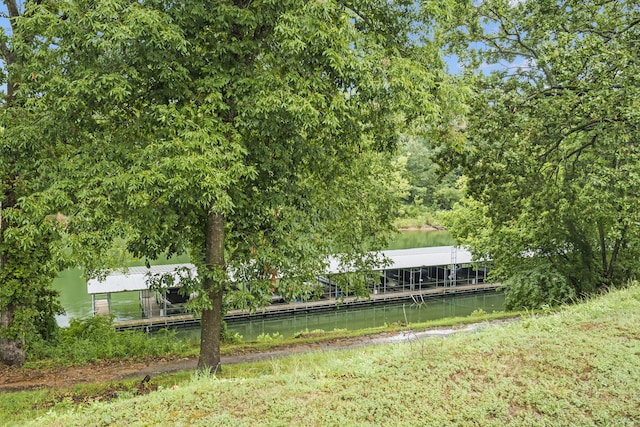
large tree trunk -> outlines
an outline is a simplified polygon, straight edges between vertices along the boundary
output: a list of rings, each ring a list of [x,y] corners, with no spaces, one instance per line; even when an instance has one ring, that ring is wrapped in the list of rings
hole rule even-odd
[[[200,355],[198,365],[199,370],[209,369],[213,371],[218,371],[221,365],[220,350],[221,336],[223,315],[222,310],[222,303],[224,288],[224,283],[218,283],[209,275],[203,279],[203,289],[211,301],[212,308],[203,310],[201,321],[201,338]],[[224,231],[225,219],[222,214],[210,213],[207,221],[206,240],[206,267],[210,270],[225,270],[224,247]]]
[[[24,347],[24,341],[21,339],[7,339],[0,336],[0,362],[10,366],[20,366],[25,362],[26,354]],[[14,307],[10,306],[5,310],[0,312],[0,330],[7,330],[12,322],[13,318]]]

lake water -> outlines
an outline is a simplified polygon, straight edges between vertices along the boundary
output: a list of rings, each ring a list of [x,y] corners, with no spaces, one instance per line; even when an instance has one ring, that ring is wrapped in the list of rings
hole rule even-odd
[[[354,329],[384,325],[404,320],[405,314],[409,322],[418,322],[453,316],[465,316],[479,308],[489,312],[503,309],[504,295],[497,293],[434,298],[419,306],[410,304],[398,304],[360,308],[343,308],[335,311],[292,316],[278,319],[263,319],[229,323],[229,329],[238,332],[247,339],[253,339],[261,334],[278,332],[284,335],[291,335],[305,329],[313,330]],[[83,318],[91,315],[91,298],[88,294],[85,280],[80,269],[64,270],[53,283],[53,287],[59,291],[62,305],[67,313],[57,317],[58,325],[67,326],[71,318]],[[447,231],[406,231],[399,234],[389,245],[389,249],[404,249],[418,247],[449,246],[455,244]],[[120,320],[141,318],[138,291],[112,294],[111,305],[112,313]],[[185,257],[178,257],[168,260],[163,260],[159,263],[176,263],[189,262]]]
[[[503,311],[504,301],[504,293],[491,292],[489,293],[431,298],[420,304],[415,304],[411,302],[353,308],[344,308],[326,312],[303,314],[297,314],[282,318],[270,318],[228,323],[228,330],[239,333],[246,340],[254,340],[261,334],[271,334],[278,333],[285,337],[292,336],[298,332],[307,330],[311,331],[316,330],[331,331],[337,329],[355,330],[406,322],[415,323],[451,317],[462,317],[467,316],[479,309],[489,313],[496,311]],[[194,331],[193,335],[198,335],[200,331]]]
[[[86,280],[82,275],[82,270],[78,268],[63,270],[53,282],[53,288],[59,292],[61,304],[66,313],[56,317],[57,323],[61,326],[68,326],[71,318],[84,318],[92,315],[92,304],[91,297],[87,292],[87,284]],[[141,317],[139,298],[139,292],[129,292],[115,293],[111,295],[111,312],[120,320],[136,319]],[[168,259],[160,259],[156,264],[184,263],[188,262],[188,256],[179,256]],[[143,261],[132,262],[130,266],[144,265]]]

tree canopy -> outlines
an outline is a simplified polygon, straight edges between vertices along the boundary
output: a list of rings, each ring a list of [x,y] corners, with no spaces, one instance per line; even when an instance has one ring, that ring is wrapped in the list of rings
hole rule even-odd
[[[263,305],[273,291],[288,296],[308,296],[313,290],[307,281],[320,271],[329,254],[341,254],[344,263],[367,265],[367,251],[378,248],[390,230],[394,203],[398,198],[398,179],[390,160],[400,133],[441,134],[448,132],[450,119],[456,114],[455,86],[450,82],[427,24],[448,5],[419,8],[412,1],[259,1],[183,2],[113,0],[33,3],[26,4],[28,18],[20,21],[22,36],[14,43],[29,60],[18,72],[29,84],[22,88],[34,114],[47,118],[47,136],[65,148],[64,181],[72,185],[75,211],[69,214],[69,230],[84,230],[82,243],[102,247],[117,232],[127,239],[132,253],[152,259],[164,254],[187,252],[198,268],[197,290],[202,316],[201,367],[218,367],[221,323],[226,304]]]
[[[445,168],[439,167],[436,159],[439,153],[434,148],[437,144],[422,138],[406,137],[402,141],[399,148],[400,157],[405,163],[406,175],[409,186],[408,192],[404,199],[410,215],[411,206],[423,206],[436,210],[450,210],[453,206],[462,196],[462,192],[457,186],[457,181],[459,177],[459,171],[455,167],[452,171],[449,165]]]
[[[558,303],[637,276],[637,260],[640,253],[638,203],[640,185],[639,174],[638,123],[640,12],[637,2],[623,0],[607,1],[523,1],[491,0],[467,7],[464,22],[450,33],[452,44],[466,65],[466,77],[472,81],[476,91],[464,129],[467,139],[466,146],[448,147],[448,157],[463,166],[469,197],[452,218],[452,231],[480,254],[495,260],[495,278],[505,280],[508,304],[514,307]]]

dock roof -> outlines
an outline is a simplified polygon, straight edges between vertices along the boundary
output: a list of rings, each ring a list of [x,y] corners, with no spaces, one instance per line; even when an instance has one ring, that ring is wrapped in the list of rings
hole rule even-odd
[[[472,255],[467,249],[461,247],[448,246],[432,247],[379,251],[389,262],[387,266],[381,265],[373,270],[405,269],[420,267],[443,266],[454,264],[464,264],[474,262]],[[331,258],[327,274],[336,274],[352,271],[348,267],[340,266],[337,258]]]
[[[177,269],[186,267],[190,269],[193,275],[197,272],[194,264],[170,264],[168,265],[154,265],[149,268],[145,267],[131,267],[122,271],[113,271],[101,280],[97,278],[88,280],[87,287],[89,294],[113,293],[119,292],[148,290],[147,275],[151,275],[175,272]]]
[[[420,267],[443,266],[455,264],[465,264],[474,262],[472,255],[467,249],[461,247],[447,246],[433,247],[383,251],[379,252],[391,262],[388,266],[381,265],[373,270],[405,269]],[[172,264],[170,265],[159,265],[148,267],[132,267],[124,271],[116,271],[109,274],[102,280],[90,279],[87,284],[88,294],[110,293],[143,290],[148,289],[146,276],[164,273],[170,273],[185,267],[191,270],[192,275],[196,275],[196,267],[192,264]],[[326,274],[336,274],[350,271],[349,267],[341,266],[337,258],[331,258]]]

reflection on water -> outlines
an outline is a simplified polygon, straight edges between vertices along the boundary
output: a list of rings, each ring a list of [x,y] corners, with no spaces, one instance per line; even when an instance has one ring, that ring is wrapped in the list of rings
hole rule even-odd
[[[331,331],[337,329],[355,330],[406,322],[414,323],[451,317],[466,317],[476,310],[481,309],[488,313],[496,311],[503,311],[504,301],[504,293],[490,293],[426,299],[425,303],[418,305],[411,302],[400,304],[381,305],[355,308],[344,308],[332,311],[306,314],[297,314],[281,318],[271,318],[228,322],[228,330],[239,333],[246,341],[255,339],[262,334],[271,334],[278,333],[284,337],[288,337],[305,330],[312,331],[316,330]],[[199,336],[199,330],[180,332],[184,336],[195,337]]]
[[[53,286],[59,293],[62,306],[65,310],[65,314],[56,316],[57,323],[61,326],[68,326],[71,318],[84,318],[92,315],[92,304],[91,297],[87,292],[87,285],[86,281],[82,276],[82,269],[70,269],[64,271],[59,274],[58,278],[54,280]],[[141,317],[139,297],[139,292],[135,291],[111,294],[111,312],[119,320],[137,319]]]
[[[58,325],[67,326],[71,318],[82,318],[90,316],[92,308],[91,297],[87,292],[86,280],[82,276],[82,269],[69,269],[60,273],[53,283],[53,287],[60,293],[60,300],[67,314],[57,317]],[[420,247],[447,246],[454,243],[449,233],[445,231],[402,231],[389,245],[389,249],[402,249]],[[130,292],[115,293],[111,295],[111,312],[120,320],[141,318],[141,316],[138,291]],[[306,328],[331,330],[337,328],[345,328],[344,324],[358,322],[358,318],[365,314],[355,312],[359,310],[350,310],[347,316],[345,310],[338,310],[330,321],[331,315],[321,322],[333,322],[335,326],[312,323],[321,321],[305,319],[303,324],[293,332],[299,331]],[[394,311],[393,306],[379,306],[360,311],[372,311],[372,321],[377,322],[377,319],[384,319],[381,324],[394,322],[400,319]],[[186,256],[174,257],[169,260],[158,260],[153,264],[180,263],[189,262]],[[433,307],[433,311],[442,310],[448,307],[451,309],[451,303],[443,303],[441,308]],[[245,331],[242,335],[252,336],[252,331]],[[132,265],[144,265],[142,261],[130,263]],[[458,314],[442,314],[435,318]],[[406,310],[408,317],[412,310]],[[366,327],[373,326],[368,322]],[[295,317],[288,321],[294,321]],[[342,318],[343,313],[346,317]],[[431,307],[428,311],[432,311]]]
[[[61,272],[53,282],[53,288],[59,292],[59,296],[62,306],[65,310],[66,314],[57,317],[57,321],[60,326],[68,326],[70,317],[81,318],[91,315],[92,310],[91,299],[87,292],[87,286],[86,281],[82,276],[82,270],[77,268],[75,269],[68,269]]]

